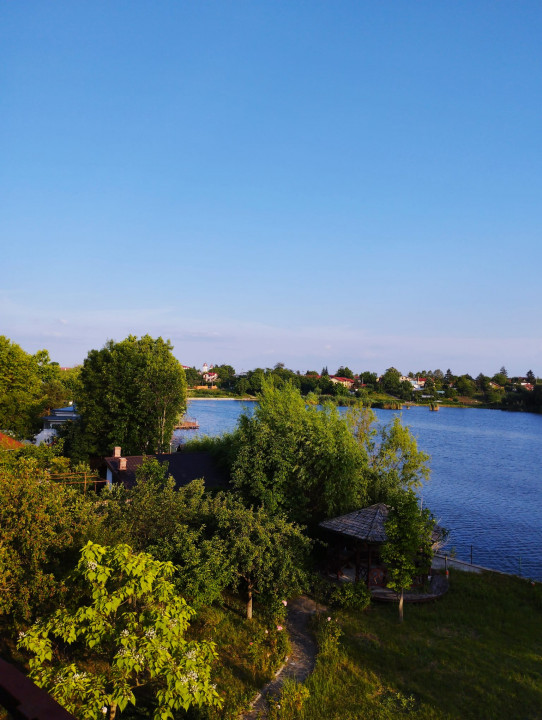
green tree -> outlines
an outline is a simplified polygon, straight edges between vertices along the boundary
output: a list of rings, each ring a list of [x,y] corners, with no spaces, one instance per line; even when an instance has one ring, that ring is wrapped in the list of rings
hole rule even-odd
[[[352,371],[347,367],[346,367],[340,366],[337,371],[336,376],[341,377],[352,379],[354,378],[354,375]]]
[[[476,386],[472,378],[468,375],[463,375],[458,377],[456,383],[456,387],[459,394],[464,396],[471,397],[475,394],[476,390]]]
[[[137,472],[137,484],[120,502],[113,511],[121,510],[121,519],[111,523],[121,528],[121,535],[137,550],[145,550],[161,561],[172,561],[175,566],[174,582],[179,592],[196,606],[212,603],[232,580],[233,572],[226,546],[217,533],[213,501],[205,491],[203,480],[197,480],[175,491],[174,480],[167,474],[167,464],[161,464],[156,459],[147,458]]]
[[[498,373],[493,376],[492,380],[496,383],[502,387],[503,387],[508,384],[508,377],[503,373]]]
[[[306,564],[310,542],[297,525],[278,515],[271,516],[262,507],[255,509],[246,507],[233,496],[224,494],[216,499],[214,505],[218,534],[226,547],[230,564],[238,581],[246,593],[246,607],[247,619],[252,619],[254,594],[260,594],[265,600],[280,603],[281,599],[300,592],[306,580]]]
[[[271,381],[265,381],[259,403],[252,416],[241,416],[235,437],[236,455],[232,470],[233,484],[242,492],[249,503],[262,504],[270,512],[281,511],[292,520],[302,523],[313,522],[360,506],[366,498],[366,460],[348,426],[336,407],[330,404],[320,408],[306,404],[298,389],[287,383],[278,388]]]
[[[82,719],[101,718],[106,713],[111,720],[129,704],[136,705],[134,690],[145,685],[152,687],[156,699],[155,720],[174,719],[173,711],[193,705],[220,705],[220,698],[211,680],[211,665],[216,656],[213,643],[188,641],[185,637],[193,611],[177,593],[170,579],[174,571],[173,564],[156,561],[146,553],[135,554],[127,544],[110,548],[89,542],[82,550],[76,573],[86,591],[86,596],[76,609],[60,608],[48,619],[39,622],[20,638],[19,647],[31,653],[30,677],[70,712]]]
[[[235,378],[235,370],[232,365],[223,364],[214,366],[213,371],[217,373],[219,381],[220,386],[226,389],[230,389],[233,387]]]
[[[378,386],[378,382],[376,373],[372,373],[368,371],[364,371],[366,372],[361,373],[359,377],[360,377],[360,382],[367,386],[369,388],[374,390]]]
[[[188,387],[194,387],[202,384],[203,382],[202,376],[200,372],[194,367],[184,368],[185,372],[185,376]]]
[[[491,388],[489,384],[491,380],[489,377],[484,375],[481,373],[476,377],[475,382],[477,387],[480,392],[485,393]]]
[[[447,369],[447,370],[444,376],[444,384],[448,386],[454,383],[456,379],[451,370],[452,369]]]
[[[526,375],[526,381],[534,385],[536,384],[536,377],[532,370],[529,370]]]
[[[396,590],[399,595],[399,620],[403,623],[404,590],[410,587],[416,575],[427,573],[431,563],[432,553],[432,543],[431,536],[434,525],[434,521],[428,509],[419,510],[417,497],[413,491],[407,491],[397,495],[389,510],[388,518],[385,524],[386,540],[381,551],[381,557],[386,566],[388,575],[387,586]]]
[[[399,395],[401,391],[401,380],[400,382],[401,373],[396,368],[392,367],[387,369],[383,376],[380,379],[380,386],[384,391],[393,395]]]
[[[93,518],[93,501],[75,490],[52,482],[46,469],[40,466],[40,457],[28,457],[25,452],[9,452],[0,472],[0,615],[6,615],[17,622],[34,618],[37,612],[48,611],[52,602],[58,601],[65,589],[63,581],[67,563],[82,544],[82,538]],[[38,455],[50,455],[52,451],[39,449]],[[56,468],[66,470],[60,463]]]
[[[402,424],[399,417],[395,417],[391,423],[381,428],[379,433],[374,426],[376,418],[372,410],[365,408],[354,408],[347,413],[347,420],[354,436],[360,446],[363,456],[367,458],[367,495],[370,503],[387,502],[399,492],[421,487],[423,483],[429,480],[430,473],[429,464],[430,458],[428,454],[418,449],[417,441],[408,428]]]
[[[0,430],[13,432],[18,438],[29,438],[38,430],[38,419],[43,409],[43,375],[40,371],[40,362],[44,360],[43,351],[39,351],[35,356],[26,353],[21,347],[4,336],[0,336]]]
[[[154,339],[147,335],[139,339],[133,335],[120,342],[108,341],[102,350],[91,350],[84,362],[80,375],[80,388],[77,395],[77,405],[81,418],[81,425],[88,453],[92,455],[108,455],[114,446],[121,446],[125,454],[137,454],[164,451],[169,447],[175,421],[186,410],[186,380],[183,368],[173,355],[171,343],[160,338]]]

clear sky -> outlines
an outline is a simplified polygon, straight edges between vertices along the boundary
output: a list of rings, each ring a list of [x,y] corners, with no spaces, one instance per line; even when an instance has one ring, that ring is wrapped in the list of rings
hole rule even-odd
[[[81,362],[89,350],[131,334],[169,337],[183,364],[229,363],[239,370],[283,362],[294,370],[350,368],[380,372],[393,365],[403,372],[431,369],[493,374],[504,364],[511,374],[542,373],[542,5],[539,0],[463,1],[174,0],[0,1],[0,331],[31,353],[43,347],[63,366]]]

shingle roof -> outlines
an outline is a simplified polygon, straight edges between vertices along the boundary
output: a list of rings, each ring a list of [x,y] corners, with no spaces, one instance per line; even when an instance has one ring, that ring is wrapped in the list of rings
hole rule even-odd
[[[390,507],[382,502],[368,507],[319,523],[320,527],[370,543],[384,543],[387,539],[385,531],[385,525]],[[439,542],[443,536],[443,529],[435,524],[432,531],[432,539],[433,543]]]
[[[319,526],[350,537],[369,542],[381,543],[385,542],[386,538],[384,526],[388,513],[388,506],[383,503],[379,503],[369,507],[328,520],[321,522]]]

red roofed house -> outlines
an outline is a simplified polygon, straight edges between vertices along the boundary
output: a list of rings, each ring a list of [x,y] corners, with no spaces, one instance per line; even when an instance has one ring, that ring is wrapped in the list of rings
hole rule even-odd
[[[355,380],[348,378],[336,376],[331,376],[330,381],[335,384],[341,384],[341,385],[350,389],[353,385]]]

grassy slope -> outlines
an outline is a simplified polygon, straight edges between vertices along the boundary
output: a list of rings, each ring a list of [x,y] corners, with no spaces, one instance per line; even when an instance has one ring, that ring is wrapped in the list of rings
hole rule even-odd
[[[533,587],[526,581],[494,575],[479,576],[457,572],[453,576],[449,594],[433,605],[406,605],[404,625],[397,624],[397,606],[373,605],[369,611],[360,615],[342,613],[336,617],[343,630],[338,652],[320,656],[315,671],[307,683],[310,694],[303,711],[284,714],[280,717],[316,720],[347,720],[355,718],[384,719],[407,715],[413,718],[493,720],[519,718],[530,720],[542,717],[542,586]]]

